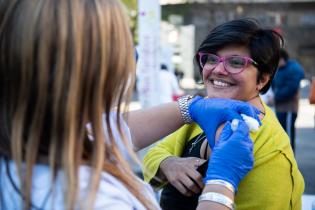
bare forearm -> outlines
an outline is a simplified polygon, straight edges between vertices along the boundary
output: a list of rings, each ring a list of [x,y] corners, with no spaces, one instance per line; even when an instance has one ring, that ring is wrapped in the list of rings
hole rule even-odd
[[[128,112],[125,116],[126,120],[130,129],[134,146],[137,149],[141,149],[151,144],[160,139],[173,132],[179,128],[184,124],[183,122],[177,102],[169,103],[146,109]]]

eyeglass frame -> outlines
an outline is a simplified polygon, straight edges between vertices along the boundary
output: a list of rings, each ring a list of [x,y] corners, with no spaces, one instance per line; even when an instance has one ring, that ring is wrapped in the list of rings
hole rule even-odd
[[[246,56],[237,55],[223,56],[222,57],[214,54],[212,53],[202,52],[198,52],[199,59],[199,65],[201,68],[201,72],[202,74],[205,65],[203,66],[202,67],[201,57],[204,55],[212,55],[216,56],[219,60],[219,62],[209,71],[213,71],[222,61],[225,70],[231,74],[238,74],[245,70],[249,63],[254,65],[254,66],[258,67],[258,63],[251,58]],[[231,57],[240,57],[246,60],[244,61],[246,62],[244,66],[240,71],[236,72],[230,72],[225,65],[225,60]]]

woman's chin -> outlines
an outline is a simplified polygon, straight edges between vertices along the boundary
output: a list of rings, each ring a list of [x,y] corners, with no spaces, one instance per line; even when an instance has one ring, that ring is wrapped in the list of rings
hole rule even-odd
[[[210,98],[225,98],[234,99],[236,98],[235,94],[234,94],[229,90],[214,90],[210,89],[212,90],[207,90],[208,96]]]
[[[207,98],[222,98],[233,99],[233,97],[230,97],[226,95],[216,94],[211,94],[207,96],[209,97]]]

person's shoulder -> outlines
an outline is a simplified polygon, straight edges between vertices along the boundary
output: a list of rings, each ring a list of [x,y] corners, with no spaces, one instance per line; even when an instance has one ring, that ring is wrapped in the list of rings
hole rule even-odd
[[[294,60],[289,60],[288,63],[288,67],[286,72],[286,76],[290,78],[290,79],[294,79],[298,82],[299,81],[305,77],[304,72],[304,70],[302,66],[298,61]],[[291,76],[294,75],[294,77]]]
[[[288,63],[289,68],[293,70],[294,71],[300,70],[298,71],[303,70],[302,66],[301,65],[298,61],[294,60],[289,60],[287,61]]]
[[[281,126],[274,112],[268,105],[264,104],[263,103],[265,110],[265,115],[261,122],[262,122],[262,124],[258,131],[258,132],[251,134],[254,140],[255,144],[255,150],[257,150],[257,152],[256,156],[266,156],[266,154],[269,154],[274,153],[275,155],[275,151],[284,151],[286,147],[290,146],[290,142],[288,137],[287,135]]]
[[[94,209],[125,209],[144,209],[144,206],[140,202],[128,189],[122,182],[115,177],[110,174],[106,172],[102,172],[101,175],[98,192],[97,193],[95,202]],[[85,192],[88,187],[89,182],[90,178],[90,174],[93,173],[89,167],[82,166],[84,167],[80,167],[80,185],[81,191]],[[152,188],[140,180],[139,181],[143,188],[142,193],[149,198],[154,198]]]

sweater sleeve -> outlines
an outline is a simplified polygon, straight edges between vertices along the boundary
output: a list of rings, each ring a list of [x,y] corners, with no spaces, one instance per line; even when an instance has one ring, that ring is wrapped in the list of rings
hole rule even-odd
[[[161,180],[156,176],[160,165],[162,161],[171,156],[177,156],[177,157],[181,156],[183,151],[184,147],[188,141],[201,132],[201,129],[195,124],[190,125],[185,125],[178,130],[173,133],[162,140],[150,149],[143,159],[143,170],[144,180],[152,184],[153,186],[159,188],[167,182]]]

